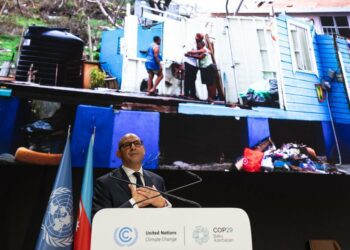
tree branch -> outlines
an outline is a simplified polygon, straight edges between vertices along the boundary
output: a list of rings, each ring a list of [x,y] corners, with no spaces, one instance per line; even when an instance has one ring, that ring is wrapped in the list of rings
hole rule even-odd
[[[0,11],[0,17],[2,15],[3,11],[4,11],[7,4],[7,0],[5,0],[5,1]]]
[[[107,17],[108,21],[113,25],[119,28],[123,28],[119,25],[118,25],[106,11],[102,4],[100,0],[88,0],[86,1],[90,3],[94,3],[98,4],[99,7],[103,15]]]
[[[19,0],[16,1],[17,5],[17,6],[21,14],[22,16],[23,14],[19,1]]]

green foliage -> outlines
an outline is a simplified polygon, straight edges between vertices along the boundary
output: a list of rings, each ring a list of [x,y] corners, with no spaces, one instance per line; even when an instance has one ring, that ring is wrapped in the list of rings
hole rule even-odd
[[[109,22],[105,20],[94,19],[90,19],[89,23],[91,28],[91,33],[93,45],[93,60],[95,61],[99,61],[99,57],[100,53],[99,50],[100,44],[100,40],[102,36],[102,29],[99,27],[106,27],[113,28]],[[85,54],[87,55],[89,54],[89,50],[87,45],[85,49]]]
[[[1,65],[3,61],[7,61],[11,60],[12,55],[17,52],[17,46],[18,46],[20,41],[20,37],[18,36],[12,36],[4,35],[0,35],[0,63]]]
[[[45,21],[39,18],[31,18],[25,17],[18,15],[4,15],[0,16],[0,24],[9,25],[19,28],[19,27],[23,27],[25,28],[32,25],[42,26],[46,24]]]
[[[91,87],[92,89],[94,88],[103,87],[105,86],[105,82],[106,74],[99,69],[97,68],[95,68],[91,71],[90,76],[91,77],[90,80]]]

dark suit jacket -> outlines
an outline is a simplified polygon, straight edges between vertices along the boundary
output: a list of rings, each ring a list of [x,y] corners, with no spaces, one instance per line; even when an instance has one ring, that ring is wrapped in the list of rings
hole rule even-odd
[[[131,192],[128,186],[128,183],[122,182],[112,177],[114,176],[123,180],[130,181],[123,169],[119,168],[114,170],[113,171],[98,178],[95,183],[93,200],[92,209],[92,216],[98,211],[104,208],[131,208],[132,206],[129,201],[131,197]],[[147,170],[143,169],[143,175],[146,186],[152,187],[153,184],[160,191],[166,191],[165,186],[163,178],[156,174]]]

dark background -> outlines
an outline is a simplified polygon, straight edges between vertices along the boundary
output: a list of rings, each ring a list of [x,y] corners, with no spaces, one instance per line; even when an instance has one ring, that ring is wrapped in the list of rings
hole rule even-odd
[[[343,249],[350,249],[350,220],[349,216],[350,206],[350,176],[337,176],[308,174],[274,173],[267,174],[261,173],[203,172],[196,173],[203,178],[203,183],[175,194],[197,201],[204,207],[236,207],[244,209],[250,217],[254,250],[303,250],[308,249],[307,243],[308,239],[334,239],[338,241]],[[34,249],[42,220],[58,167],[22,166],[13,165],[11,166],[0,166],[0,194],[1,204],[0,208],[1,220],[0,249],[19,250]],[[160,170],[156,172],[165,178],[168,189],[193,181],[192,177],[188,175],[184,171]],[[80,193],[82,173],[82,168],[73,168],[73,190],[75,202],[75,211],[77,211],[78,201]],[[111,170],[109,169],[94,169],[95,178]],[[174,206],[185,207],[190,205],[171,200]]]

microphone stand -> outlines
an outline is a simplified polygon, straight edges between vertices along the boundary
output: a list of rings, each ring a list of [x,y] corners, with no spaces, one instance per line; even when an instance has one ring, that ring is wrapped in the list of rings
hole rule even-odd
[[[199,183],[202,182],[202,178],[192,172],[188,171],[184,171],[188,174],[198,179],[197,180],[197,181],[169,190],[164,192],[150,187],[144,186],[116,177],[112,175],[113,171],[110,173],[110,177],[120,181],[126,183],[147,189],[158,193],[160,194],[144,199],[133,204],[133,206],[140,203],[157,197],[161,195],[167,196],[190,204],[201,208],[200,204],[194,201],[180,197],[169,193],[172,192],[177,191],[179,190]]]

